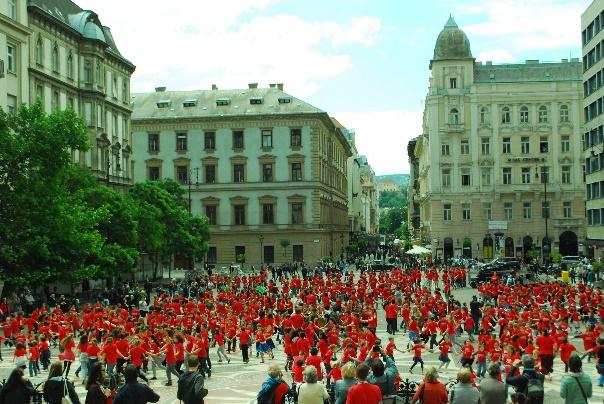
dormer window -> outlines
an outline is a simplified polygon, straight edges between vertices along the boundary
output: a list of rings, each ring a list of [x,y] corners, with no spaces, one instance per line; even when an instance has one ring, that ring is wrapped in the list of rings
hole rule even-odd
[[[263,97],[251,97],[250,100],[250,104],[254,105],[258,105],[263,103]]]
[[[279,104],[287,104],[292,102],[292,98],[290,97],[279,97],[278,100]]]
[[[172,105],[172,101],[170,100],[161,100],[157,102],[157,107],[160,108],[167,108],[171,106]]]
[[[197,106],[197,102],[199,102],[195,99],[190,99],[188,100],[184,100],[183,103],[183,107],[187,108],[192,107],[193,107]]]
[[[231,101],[229,98],[220,98],[216,100],[216,105],[219,106],[226,106],[230,105]]]

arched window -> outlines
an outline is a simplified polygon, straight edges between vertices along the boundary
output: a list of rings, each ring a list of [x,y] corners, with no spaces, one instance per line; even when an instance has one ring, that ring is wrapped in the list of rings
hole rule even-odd
[[[502,124],[509,124],[510,122],[510,111],[509,107],[503,107],[502,111],[501,120]]]
[[[60,71],[59,70],[59,53],[58,46],[55,44],[53,47],[51,58],[51,62],[52,70],[56,72]]]
[[[455,108],[454,108],[450,110],[449,117],[449,123],[452,124],[459,124],[459,111]]]
[[[38,37],[36,41],[35,50],[35,60],[36,64],[41,65],[43,64],[43,45],[42,38]]]
[[[482,107],[480,111],[480,123],[483,125],[485,125],[489,123],[489,109],[486,107]]]
[[[543,105],[539,107],[538,114],[538,119],[539,123],[547,123],[548,121],[548,114],[547,107]]]
[[[567,105],[562,105],[560,108],[560,122],[569,122],[569,110]]]
[[[529,111],[527,106],[522,106],[520,109],[520,123],[528,123],[529,121]]]
[[[67,77],[69,78],[73,78],[73,57],[71,51],[70,51],[67,58],[67,64],[66,69]]]

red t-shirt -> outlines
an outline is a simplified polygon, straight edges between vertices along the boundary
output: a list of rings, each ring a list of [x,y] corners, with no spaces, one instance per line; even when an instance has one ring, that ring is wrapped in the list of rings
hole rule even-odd
[[[98,353],[100,352],[100,348],[96,345],[89,344],[87,348],[87,354],[89,359],[94,359],[98,357]]]
[[[139,346],[132,346],[130,350],[130,358],[132,362],[137,368],[142,367],[143,362],[143,358],[145,351]]]
[[[117,361],[118,355],[116,346],[112,343],[111,343],[104,346],[101,352],[105,355],[105,360],[107,364],[115,364]],[[90,353],[89,356],[90,358]]]
[[[544,335],[537,337],[536,343],[539,348],[539,354],[542,355],[553,355],[554,346],[556,341],[555,342],[555,338],[550,335],[545,336]]]
[[[379,404],[382,400],[382,395],[380,390],[378,386],[370,384],[366,382],[351,386],[347,394],[347,399],[346,404]]]

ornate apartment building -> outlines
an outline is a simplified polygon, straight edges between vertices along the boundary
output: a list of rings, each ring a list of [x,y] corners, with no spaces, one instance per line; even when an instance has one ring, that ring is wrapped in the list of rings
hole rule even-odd
[[[94,11],[84,10],[69,0],[8,0],[0,5],[0,45],[5,51],[0,57],[4,62],[4,77],[0,79],[0,105],[9,112],[20,106],[40,99],[46,111],[70,108],[82,115],[89,129],[89,141],[92,147],[88,152],[72,151],[74,161],[90,167],[96,175],[109,185],[121,187],[131,184],[132,180],[130,124],[130,77],[136,67],[120,54],[109,28],[103,25]]]
[[[135,181],[172,178],[191,190],[191,212],[208,216],[212,238],[206,259],[208,263],[229,264],[243,255],[248,264],[296,262],[302,261],[314,265],[318,259],[329,256],[338,258],[348,242],[347,174],[346,163],[351,154],[349,143],[327,114],[319,109],[284,92],[281,84],[263,88],[251,83],[247,89],[221,90],[217,89],[197,91],[168,91],[157,87],[156,92],[133,95],[133,112],[132,119]]]
[[[411,142],[408,151],[411,168],[409,214],[416,236],[432,246],[432,252],[440,258],[458,256],[490,258],[497,255],[522,256],[535,249],[573,255],[582,250],[585,239],[585,205],[582,148],[582,69],[579,59],[563,60],[559,63],[541,63],[534,59],[522,64],[496,65],[478,62],[472,57],[469,40],[451,17],[438,37],[430,66],[431,74],[428,94],[426,98],[422,134]]]
[[[604,0],[595,0],[586,10],[581,17],[583,68],[584,124],[584,153],[586,172],[587,245],[589,254],[603,259],[604,234],[604,106]]]

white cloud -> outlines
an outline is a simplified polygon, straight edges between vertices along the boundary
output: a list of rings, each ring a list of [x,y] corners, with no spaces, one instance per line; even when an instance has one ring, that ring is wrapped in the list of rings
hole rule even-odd
[[[494,49],[482,52],[476,56],[476,60],[485,62],[486,61],[490,61],[498,63],[511,63],[515,61],[514,56],[510,54],[507,50],[503,49]]]
[[[276,0],[243,0],[215,2],[209,8],[206,2],[190,1],[162,2],[155,0],[145,2],[144,14],[140,12],[141,2],[108,0],[101,3],[91,0],[78,1],[82,7],[89,6],[98,13],[102,22],[110,26],[120,52],[138,66],[131,83],[135,91],[151,91],[155,85],[164,85],[171,89],[204,89],[215,83],[221,88],[243,88],[249,82],[269,83],[282,82],[286,84],[287,90],[300,97],[305,97],[317,90],[320,80],[338,76],[351,67],[351,57],[341,49],[342,45],[372,46],[381,28],[381,19],[373,17],[353,17],[344,23],[331,21],[310,22],[291,15],[264,16],[260,15]],[[253,18],[247,18],[253,12]]]
[[[566,0],[562,1],[552,0],[508,0],[504,1],[484,1],[478,3],[474,1],[470,4],[461,8],[461,15],[486,17],[485,21],[461,27],[471,37],[490,37],[501,46],[512,51],[524,51],[575,47],[580,48],[580,18],[581,14],[589,4],[589,0]]]
[[[364,112],[341,112],[332,114],[341,124],[348,128],[354,129],[356,134],[356,146],[359,153],[367,156],[369,162],[376,174],[409,173],[409,167],[407,153],[407,145],[409,140],[421,134],[422,116],[422,110],[388,110],[386,111]]]

